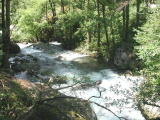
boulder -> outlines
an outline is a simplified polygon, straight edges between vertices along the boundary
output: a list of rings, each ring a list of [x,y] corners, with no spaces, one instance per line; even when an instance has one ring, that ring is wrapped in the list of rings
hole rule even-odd
[[[160,120],[160,108],[158,106],[148,105],[141,102],[138,103],[138,108],[141,112],[141,113],[146,120]],[[158,102],[154,104],[159,105],[160,105],[160,103]]]
[[[9,53],[12,54],[18,54],[20,51],[20,47],[15,43],[11,42],[9,46],[10,46],[9,49]]]
[[[133,65],[132,66],[133,62],[133,59],[134,55],[130,52],[129,51],[129,50],[124,47],[120,47],[115,51],[114,62],[114,63],[118,68],[123,69],[130,69]]]
[[[19,116],[17,120],[97,120],[97,117],[95,113],[92,109],[89,102],[85,100],[79,98],[67,96],[61,93],[56,90],[50,88],[44,85],[39,86],[38,84],[34,83],[36,86],[36,87],[32,85],[34,90],[35,88],[41,92],[41,99],[39,102],[35,103],[33,107],[27,112]],[[21,83],[21,84],[24,88],[24,82],[20,81],[16,83]],[[25,82],[25,87],[28,83]],[[36,93],[38,93],[37,96],[39,95],[39,92]],[[31,84],[30,82],[29,84]],[[27,88],[28,90],[28,87]],[[30,87],[29,88],[30,90]]]
[[[9,62],[11,62],[11,69],[15,72],[21,72],[26,71],[31,74],[37,73],[39,70],[40,66],[39,66],[37,58],[34,57],[30,55],[23,55],[21,54],[17,56],[12,59],[13,60]]]
[[[23,116],[18,119],[20,120],[97,120],[97,118],[92,109],[91,108],[89,103],[83,100],[77,98],[73,99],[68,98],[64,96],[60,99],[55,99],[49,100],[43,103],[40,103],[37,107],[33,108],[27,113]]]

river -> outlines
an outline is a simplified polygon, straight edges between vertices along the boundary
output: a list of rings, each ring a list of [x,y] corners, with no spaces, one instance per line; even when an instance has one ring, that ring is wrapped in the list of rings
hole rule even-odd
[[[64,87],[72,84],[76,81],[81,81],[88,82],[97,81],[97,85],[82,89],[76,89],[68,88],[59,91],[67,95],[74,96],[85,99],[89,99],[92,96],[97,96],[90,99],[90,100],[98,103],[108,108],[118,115],[126,118],[129,120],[145,120],[142,116],[135,103],[135,96],[137,92],[139,85],[143,79],[143,77],[137,76],[127,76],[121,75],[117,72],[109,68],[104,64],[100,64],[96,59],[87,55],[82,54],[67,50],[62,49],[61,44],[56,42],[53,42],[49,44],[32,45],[34,44],[25,44],[19,43],[21,50],[21,54],[27,55],[31,55],[35,57],[39,60],[40,67],[40,71],[48,71],[52,74],[56,74],[62,76],[66,76],[68,79],[67,84],[57,85],[53,85],[53,88]],[[95,112],[99,120],[119,120],[112,113],[94,104],[92,104],[93,109]],[[22,72],[15,75],[18,78],[26,79],[28,80],[33,79],[26,74],[26,72]],[[48,77],[45,75],[42,77]],[[101,97],[100,95],[101,92]]]

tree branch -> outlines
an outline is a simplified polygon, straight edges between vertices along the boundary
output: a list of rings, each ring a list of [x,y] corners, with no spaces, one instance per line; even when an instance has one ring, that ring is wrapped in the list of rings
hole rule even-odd
[[[102,92],[106,91],[104,90],[105,91],[101,91],[99,87],[97,87],[98,93],[99,91],[99,96],[92,96],[89,98],[87,99],[89,100],[93,98],[101,98]]]
[[[112,111],[106,107],[95,102],[91,101],[89,101],[89,102],[94,104],[110,112],[120,120],[122,119],[127,120],[129,120],[123,117],[121,117],[116,114]]]
[[[66,89],[72,87],[72,88],[78,84],[80,83],[78,82],[72,85],[67,86],[58,88],[54,90],[59,90]]]

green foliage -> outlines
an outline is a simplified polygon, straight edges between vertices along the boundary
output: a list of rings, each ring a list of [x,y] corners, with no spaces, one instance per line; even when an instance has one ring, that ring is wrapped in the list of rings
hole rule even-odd
[[[114,8],[116,4],[112,2],[109,4],[105,0],[101,1],[105,6],[104,17],[103,15],[102,8],[100,4],[100,16],[98,16],[97,5],[96,1],[88,1],[88,3],[83,1],[79,1],[75,2],[71,0],[63,0],[63,7],[60,1],[55,1],[51,3],[46,0],[31,0],[27,1],[21,0],[14,0],[12,3],[12,12],[13,14],[12,19],[12,23],[16,25],[12,33],[12,39],[19,42],[26,41],[32,42],[36,41],[40,41],[47,42],[53,40],[57,40],[61,42],[65,48],[72,49],[76,48],[82,44],[87,44],[88,50],[93,51],[97,51],[97,41],[98,37],[97,32],[98,32],[97,25],[99,22],[100,26],[100,40],[101,38],[100,44],[101,46],[100,51],[104,57],[109,55],[106,55],[110,52],[114,45],[114,44],[118,43],[121,39],[122,22],[121,13],[116,12]],[[106,29],[108,32],[108,38],[109,43],[107,42],[106,37]],[[59,10],[64,7],[65,12],[64,14]],[[55,11],[56,15],[52,15]],[[110,42],[110,48],[108,49],[109,44]],[[47,18],[50,17],[51,21]],[[90,33],[90,38],[88,37]],[[47,9],[46,7],[47,4]]]
[[[109,59],[111,58],[114,52],[117,45],[122,42],[123,34],[124,36],[122,11],[117,11],[117,8],[119,8],[119,3],[122,2],[121,0],[117,1],[104,0],[96,1],[98,0],[92,1],[86,1],[80,0],[75,2],[74,0],[61,0],[63,1],[57,0],[52,1],[44,0],[12,0],[12,22],[15,26],[15,27],[12,33],[12,39],[18,42],[26,41],[27,42],[35,42],[39,41],[46,42],[53,41],[53,40],[61,42],[64,48],[70,49],[74,49],[80,47],[79,49],[86,49],[82,51],[91,51],[91,53],[99,53],[103,57]],[[136,0],[135,0],[130,3],[130,23],[135,20],[136,16]],[[99,9],[97,5],[97,4],[99,4]],[[99,39],[99,43],[97,42]]]
[[[81,30],[80,25],[84,18],[83,11],[79,10],[80,11],[72,11],[65,14],[60,14],[58,17],[58,19],[55,25],[55,28],[58,28],[60,32],[59,35],[59,36],[63,36],[61,41],[64,47],[70,49],[74,48],[78,46],[81,40],[82,41],[84,39],[84,35]]]
[[[146,78],[147,79],[142,88],[142,90],[141,92],[143,97],[152,101],[160,100],[160,95],[159,97],[160,89],[160,61],[159,63],[160,57],[160,20],[159,22],[160,14],[160,10],[159,8],[155,10],[152,10],[152,14],[149,14],[147,20],[147,22],[138,30],[137,31],[138,33],[135,38],[138,44],[135,48],[136,51],[139,58],[140,59],[143,61],[143,66],[142,64],[143,69],[141,71],[142,73]]]
[[[27,41],[35,41],[43,39],[44,36],[47,37],[44,34],[44,32],[47,28],[48,31],[51,27],[46,23],[48,22],[42,19],[44,19],[45,9],[44,11],[44,6],[46,2],[46,0],[30,0],[28,1],[24,1],[23,5],[24,3],[25,5],[23,6],[22,4],[21,7],[20,8],[16,10],[16,15],[13,16],[13,18],[12,22],[17,25],[13,32],[12,37],[15,41],[20,41],[18,42]],[[43,34],[43,37],[42,35]]]

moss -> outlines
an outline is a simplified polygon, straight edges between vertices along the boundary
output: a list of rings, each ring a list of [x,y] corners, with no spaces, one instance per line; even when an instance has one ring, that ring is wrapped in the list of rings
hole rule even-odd
[[[14,78],[7,74],[3,72],[0,72],[0,110],[1,120],[5,120],[10,119],[14,120],[17,116],[23,113],[28,107],[32,105],[33,101],[33,100],[30,96],[30,92],[29,92],[21,87],[20,85],[13,81],[14,79]]]
[[[83,100],[77,98],[73,99],[70,99],[64,98],[62,99],[54,100],[54,99],[50,101],[44,102],[43,104],[39,104],[38,106],[31,110],[33,111],[25,114],[27,115],[24,115],[26,119],[23,120],[93,120],[93,117],[92,110],[89,103]]]
[[[86,120],[83,116],[79,114],[74,111],[69,111],[68,114],[70,116],[73,118],[75,119],[73,120]]]

